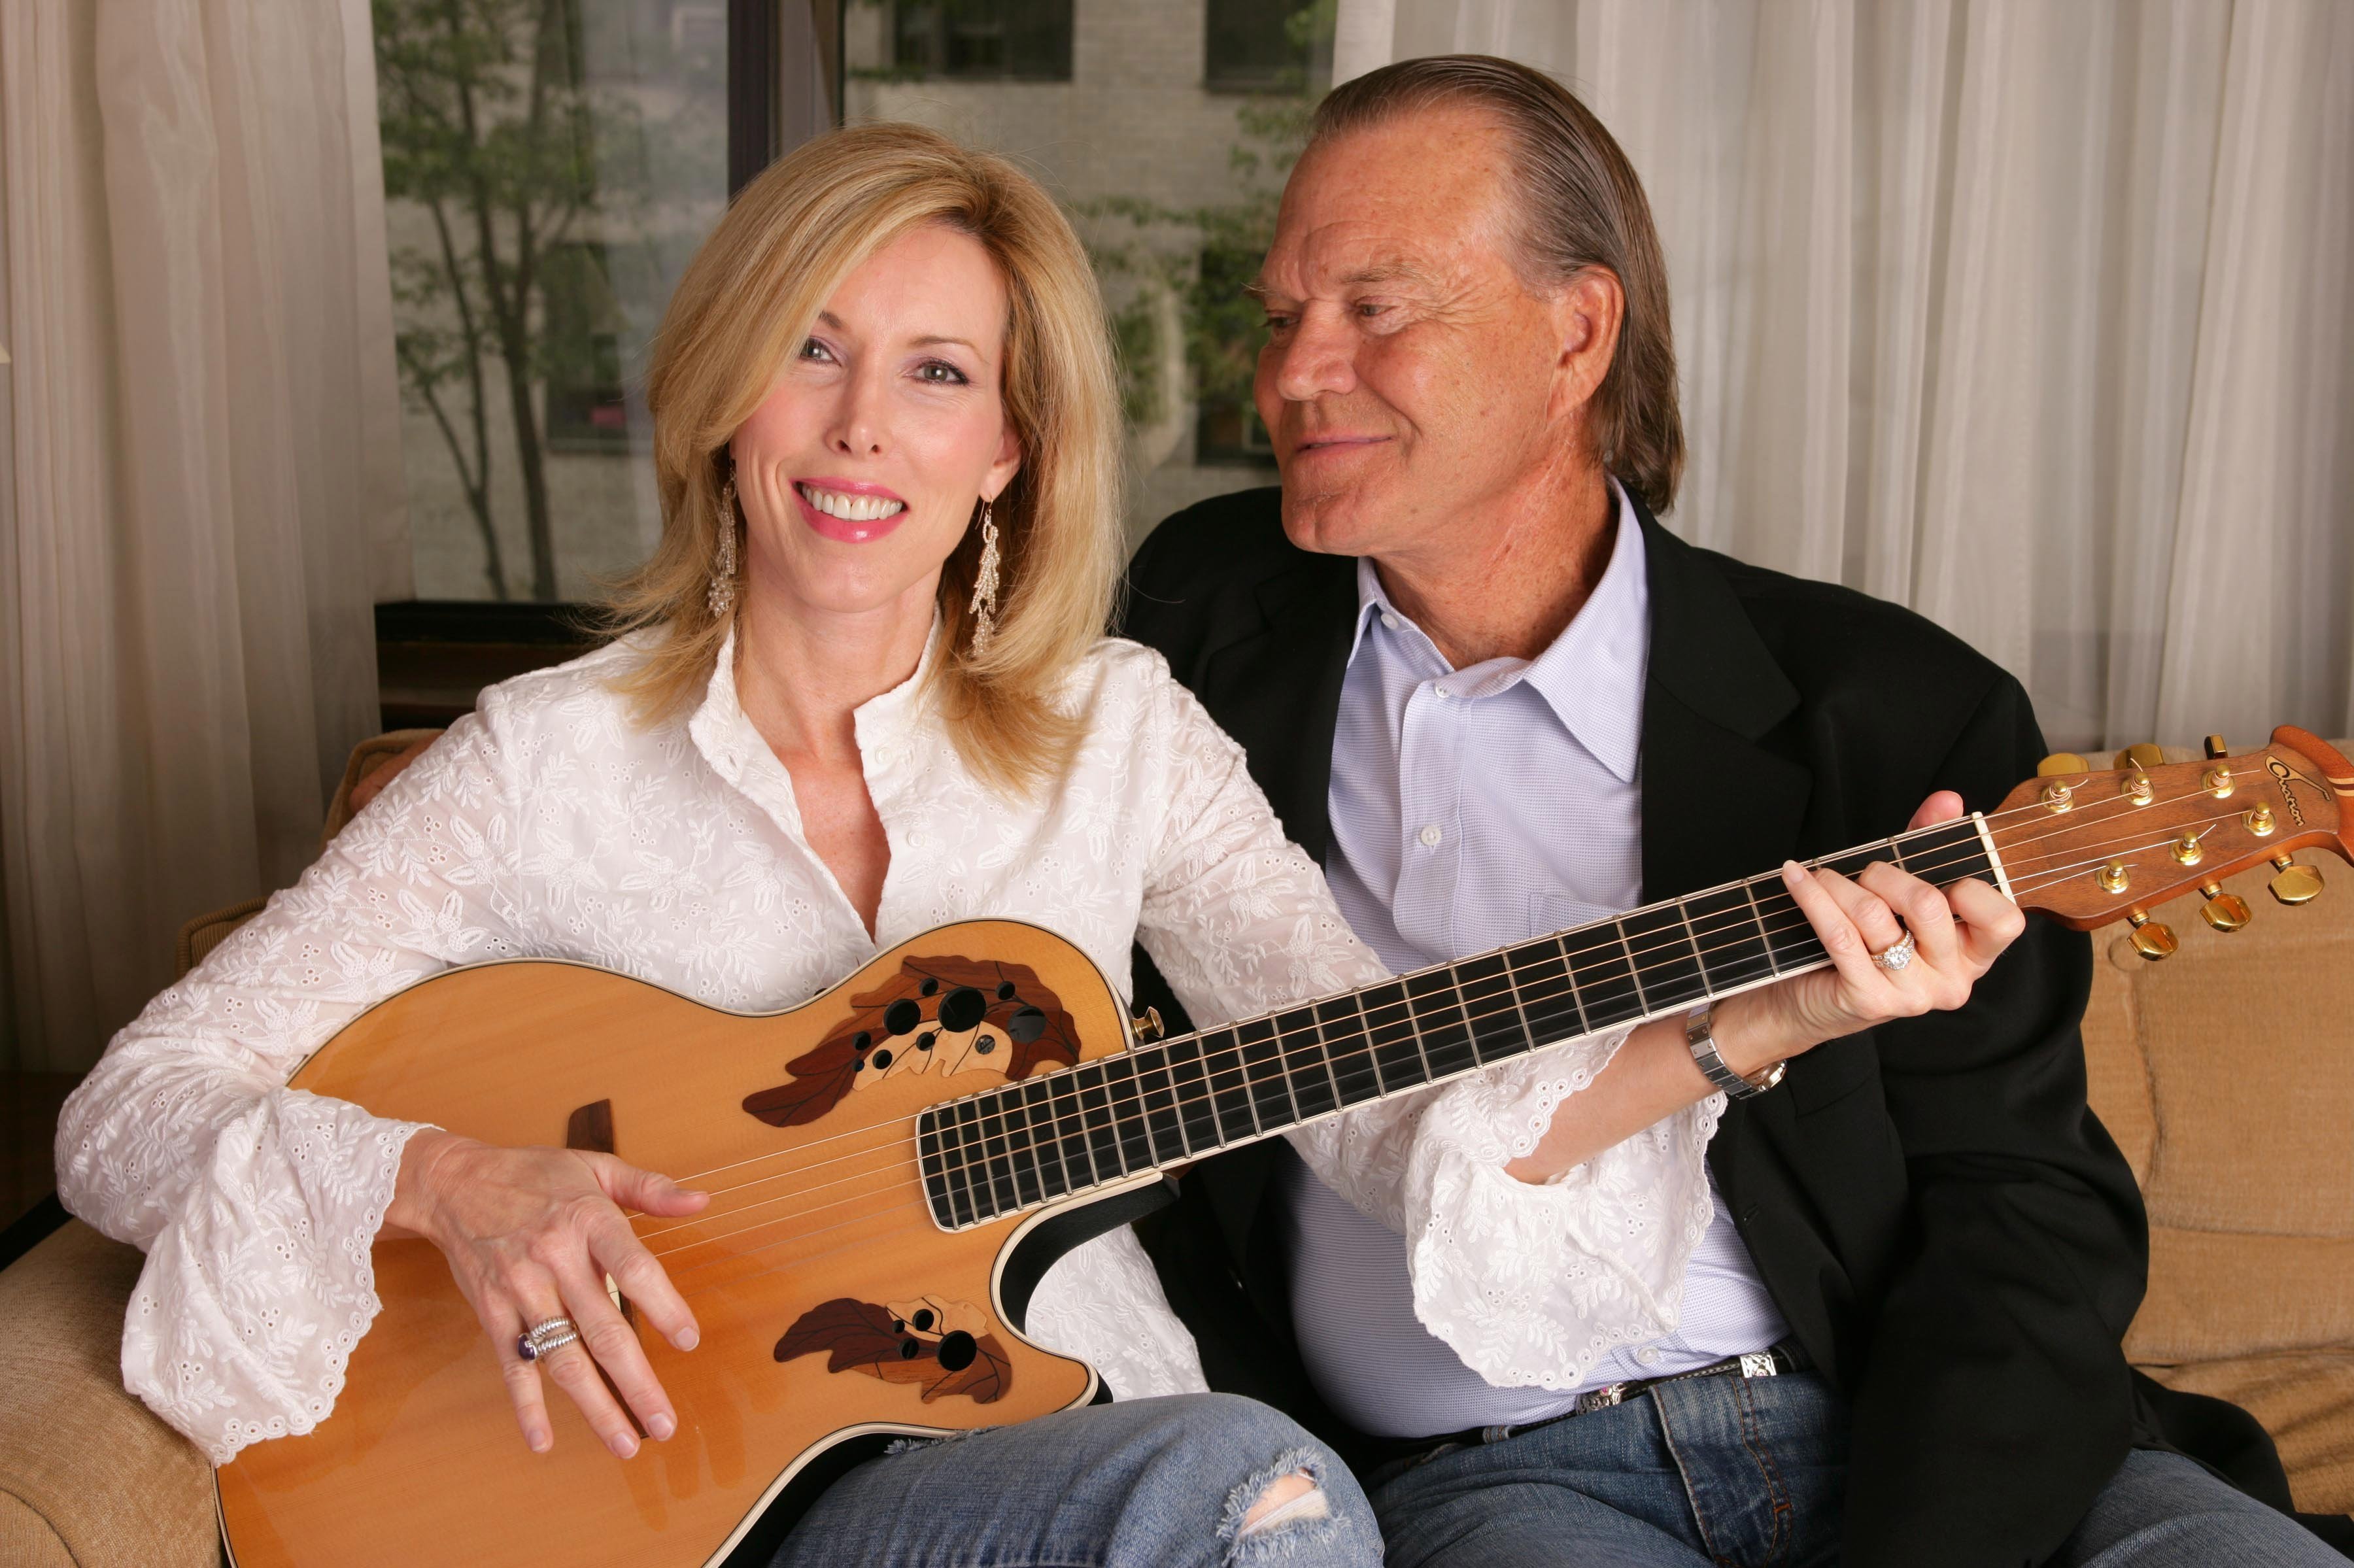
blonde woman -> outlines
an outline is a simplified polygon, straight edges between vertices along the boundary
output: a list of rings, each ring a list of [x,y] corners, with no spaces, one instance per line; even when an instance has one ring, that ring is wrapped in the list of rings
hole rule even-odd
[[[122,1348],[129,1385],[215,1459],[329,1419],[351,1350],[376,1313],[369,1255],[376,1234],[406,1230],[436,1242],[501,1355],[524,1445],[550,1447],[549,1382],[624,1458],[639,1443],[606,1378],[655,1440],[677,1430],[673,1407],[601,1287],[608,1272],[673,1346],[695,1344],[695,1318],[623,1216],[693,1214],[706,1199],[607,1155],[490,1146],[283,1087],[302,1058],[371,1002],[451,964],[521,955],[579,959],[740,1011],[796,1005],[885,948],[949,920],[1007,915],[1052,927],[1118,977],[1140,937],[1200,1017],[1235,1016],[1382,974],[1334,913],[1316,869],[1284,840],[1235,748],[1150,652],[1102,637],[1119,561],[1118,412],[1107,335],[1085,254],[1049,198],[1012,166],[911,127],[842,131],[795,152],[745,191],[687,270],[665,323],[648,383],[665,532],[619,603],[626,634],[584,660],[504,683],[380,794],[302,880],[123,1031],[66,1110],[58,1139],[61,1192],[75,1213],[149,1252]],[[985,1535],[999,1562],[1213,1563],[1269,1551],[1299,1563],[1375,1563],[1379,1539],[1349,1472],[1285,1416],[1204,1388],[1194,1350],[1124,1226],[1066,1256],[1037,1290],[1029,1332],[1097,1366],[1124,1400],[864,1464],[818,1501],[779,1562],[946,1562]],[[525,1330],[561,1317],[582,1336],[532,1363],[514,1349]]]

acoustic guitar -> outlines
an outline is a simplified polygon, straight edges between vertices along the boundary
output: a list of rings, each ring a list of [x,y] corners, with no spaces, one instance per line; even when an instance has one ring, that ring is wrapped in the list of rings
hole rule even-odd
[[[1097,1373],[1023,1338],[1030,1291],[1052,1257],[1161,1201],[1164,1173],[1195,1160],[1589,1033],[1692,1006],[1829,963],[1775,873],[1262,1016],[1170,1040],[1140,1039],[1115,990],[1077,949],[1043,928],[993,918],[945,927],[893,948],[805,1006],[761,1016],[716,1011],[630,979],[568,963],[517,959],[451,970],[405,990],[349,1023],[293,1075],[292,1086],[494,1142],[600,1148],[715,1193],[699,1216],[631,1221],[697,1313],[701,1348],[684,1355],[649,1330],[639,1336],[680,1417],[676,1436],[620,1461],[553,1395],[554,1451],[535,1457],[521,1443],[493,1348],[430,1243],[382,1239],[373,1252],[382,1313],[356,1346],[334,1413],[311,1434],[255,1444],[217,1474],[223,1536],[239,1568],[364,1564],[675,1565],[764,1563],[809,1497],[887,1439],[1017,1422],[1097,1398]],[[2310,733],[2282,727],[2262,750],[2173,766],[2138,747],[2105,771],[2060,756],[1994,810],[1826,858],[1845,873],[1883,858],[1942,885],[1974,877],[2077,930],[2126,918],[2137,951],[2158,959],[2174,946],[2150,908],[2195,889],[2216,929],[2238,930],[2251,912],[2219,879],[2270,860],[2274,895],[2294,906],[2320,891],[2319,873],[2290,853],[2318,846],[2346,857],[2354,766]]]

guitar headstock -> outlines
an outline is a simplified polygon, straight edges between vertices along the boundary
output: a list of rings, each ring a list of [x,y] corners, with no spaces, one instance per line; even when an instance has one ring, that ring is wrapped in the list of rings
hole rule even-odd
[[[2148,918],[2151,908],[2193,892],[2206,897],[2201,914],[2217,930],[2237,930],[2253,917],[2245,900],[2220,888],[2222,878],[2270,863],[2274,897],[2291,906],[2309,901],[2322,890],[2319,869],[2293,858],[2299,850],[2326,849],[2354,862],[2354,764],[2307,731],[2284,726],[2261,749],[2232,756],[2211,736],[2206,760],[2166,764],[2155,747],[2132,747],[2105,770],[2065,754],[2046,760],[2035,779],[2019,786],[1986,821],[2015,900],[2074,929],[2090,930],[2122,917],[2134,924],[2133,945],[2145,957],[2158,959],[2175,949],[2171,930]]]

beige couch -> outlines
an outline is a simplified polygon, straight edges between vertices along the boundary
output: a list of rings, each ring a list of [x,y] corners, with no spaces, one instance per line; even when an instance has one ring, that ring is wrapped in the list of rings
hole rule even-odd
[[[2126,1340],[2130,1359],[2168,1387],[2224,1397],[2255,1414],[2276,1440],[2300,1510],[2354,1513],[2354,877],[2339,867],[2335,888],[2302,909],[2277,909],[2253,872],[2230,884],[2258,909],[2254,927],[2226,938],[2206,929],[2190,902],[2169,906],[2181,951],[2159,965],[2143,962],[2106,931],[2084,1029],[2093,1103],[2129,1158],[2147,1200],[2153,1237],[2149,1295]],[[70,1222],[0,1277],[0,1563],[35,1568],[211,1568],[217,1560],[210,1479],[201,1457],[122,1389],[118,1357],[122,1319],[140,1255]],[[252,909],[245,906],[192,924],[181,957],[191,963]],[[341,827],[352,785],[368,765],[416,737],[407,733],[361,748],[328,826]]]

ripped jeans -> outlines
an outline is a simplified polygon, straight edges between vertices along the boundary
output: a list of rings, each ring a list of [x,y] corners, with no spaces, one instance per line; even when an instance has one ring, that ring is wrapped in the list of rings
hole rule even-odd
[[[1291,1568],[1380,1568],[1383,1548],[1369,1504],[1346,1467],[1288,1418],[1257,1401],[1206,1393],[1095,1405],[908,1448],[859,1465],[829,1488],[787,1538],[771,1568],[1216,1568],[1265,1564]],[[1282,1478],[1305,1472],[1314,1488],[1245,1524],[1254,1507]]]

